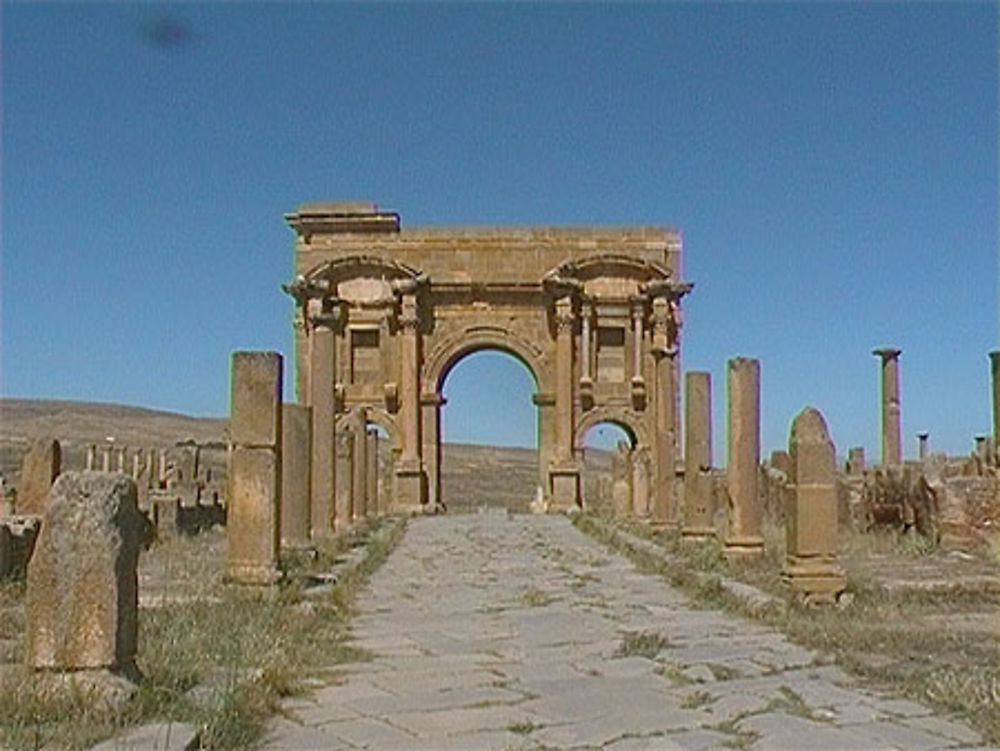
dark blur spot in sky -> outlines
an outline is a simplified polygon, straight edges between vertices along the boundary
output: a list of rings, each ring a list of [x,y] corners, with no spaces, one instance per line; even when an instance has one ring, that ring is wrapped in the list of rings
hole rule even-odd
[[[140,26],[140,34],[144,41],[153,46],[162,49],[175,49],[188,45],[193,39],[193,34],[188,22],[181,18],[174,16],[158,16],[145,19]]]

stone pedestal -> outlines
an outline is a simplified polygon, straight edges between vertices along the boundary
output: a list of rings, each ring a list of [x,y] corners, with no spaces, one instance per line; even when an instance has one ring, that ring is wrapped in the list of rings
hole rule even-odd
[[[137,561],[146,523],[136,507],[135,483],[124,475],[94,472],[67,472],[53,486],[40,533],[28,567],[26,603],[26,661],[30,668],[66,671],[109,669],[129,674],[134,672],[137,641]]]
[[[818,409],[807,407],[794,420],[790,431],[789,448],[792,464],[794,490],[786,509],[786,559],[782,574],[783,580],[808,603],[832,603],[846,587],[846,579],[843,571],[837,564],[838,522],[835,470],[835,447],[830,439],[825,421]]]
[[[758,492],[760,453],[760,364],[754,359],[739,357],[728,361],[728,453],[727,480],[729,496],[729,519],[724,554],[728,561],[758,557],[763,554],[762,509]]]
[[[549,507],[549,511],[562,512],[578,509],[580,504],[580,474],[578,469],[574,466],[554,467],[549,469],[549,474],[551,501]]]
[[[232,444],[230,458],[227,529],[228,547],[226,578],[233,583],[259,585],[273,584],[281,577],[277,567],[280,542],[280,505],[282,433],[281,405],[282,389],[282,356],[275,352],[238,352],[233,354],[230,427]]]
[[[872,354],[881,358],[881,386],[882,464],[886,466],[899,466],[902,462],[901,417],[899,374],[898,358],[902,350],[891,348],[874,349]]]
[[[685,376],[685,464],[684,487],[684,511],[681,531],[684,538],[693,539],[704,539],[715,536],[714,519],[712,464],[711,407],[711,375],[707,372],[687,372]]]
[[[282,549],[301,549],[310,547],[310,493],[311,415],[311,408],[303,405],[288,403],[282,405],[282,471],[280,524]]]

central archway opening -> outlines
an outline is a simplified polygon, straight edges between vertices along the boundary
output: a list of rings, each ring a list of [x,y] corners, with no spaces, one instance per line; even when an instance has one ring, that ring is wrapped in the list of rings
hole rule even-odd
[[[485,507],[500,507],[516,512],[527,512],[539,489],[538,412],[531,398],[537,389],[535,376],[525,363],[513,354],[498,348],[484,347],[465,353],[445,374],[441,389],[445,402],[441,411],[442,435],[441,460],[441,498],[449,511],[466,511]]]

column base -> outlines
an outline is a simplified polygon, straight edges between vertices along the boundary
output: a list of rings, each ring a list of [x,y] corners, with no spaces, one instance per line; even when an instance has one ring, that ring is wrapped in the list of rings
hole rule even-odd
[[[723,551],[723,556],[730,564],[757,560],[764,555],[764,542],[762,537],[756,536],[727,538]]]
[[[829,560],[805,559],[791,556],[786,562],[781,573],[782,582],[801,598],[807,605],[834,604],[839,596],[846,588],[846,577],[844,571],[835,563]]]
[[[681,534],[684,541],[698,542],[716,538],[717,534],[715,528],[707,525],[691,525],[681,527]]]
[[[412,461],[401,460],[395,474],[395,491],[391,509],[391,513],[422,513],[427,500],[427,485],[425,472],[420,464],[419,460]]]
[[[256,562],[232,562],[227,565],[224,579],[226,583],[243,585],[260,586],[272,586],[281,580],[282,574],[275,564],[264,564]]]
[[[549,472],[550,500],[548,509],[553,512],[562,512],[580,509],[580,471],[575,465],[550,467]]]

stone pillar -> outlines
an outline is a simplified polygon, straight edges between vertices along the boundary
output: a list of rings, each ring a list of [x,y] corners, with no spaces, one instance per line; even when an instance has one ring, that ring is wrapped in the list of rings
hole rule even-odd
[[[794,493],[789,499],[786,511],[786,559],[782,574],[783,580],[809,604],[832,603],[847,586],[843,570],[837,565],[838,519],[835,471],[835,447],[829,436],[825,420],[818,410],[807,406],[793,421],[789,441],[789,451],[792,462]]]
[[[342,425],[336,436],[335,444],[337,469],[335,495],[335,504],[336,530],[343,530],[350,526],[353,515],[354,493],[354,452],[355,444],[353,432]]]
[[[762,510],[758,491],[760,454],[760,365],[757,359],[738,357],[728,361],[728,451],[727,478],[729,497],[729,518],[724,554],[729,561],[758,556],[763,553],[762,523]]]
[[[54,484],[39,535],[27,569],[25,652],[28,668],[63,671],[108,669],[135,677],[138,599],[137,563],[146,523],[137,508],[135,482],[119,474],[91,472],[66,472]]]
[[[643,305],[641,300],[634,300],[631,311],[633,328],[632,377],[632,382],[640,382],[643,380],[642,362],[642,346],[644,337],[643,314],[644,314]]]
[[[872,354],[881,358],[881,385],[882,399],[881,408],[882,430],[882,448],[881,461],[884,466],[897,466],[902,463],[901,420],[899,373],[898,359],[902,350],[890,348],[875,349]]]
[[[655,526],[677,525],[677,515],[675,504],[676,442],[674,409],[675,405],[674,395],[676,386],[674,381],[676,348],[654,348],[655,366],[655,393],[656,425],[655,448],[656,453],[655,472],[655,489],[651,522]]]
[[[421,459],[420,430],[420,352],[419,319],[416,297],[412,294],[403,294],[401,302],[401,310],[399,318],[400,365],[399,386],[400,410],[399,414],[400,430],[400,454],[396,469],[396,504],[404,511],[419,511],[426,501],[426,486]]]
[[[86,448],[85,463],[84,468],[88,471],[92,471],[96,469],[96,446],[93,444],[88,444]]]
[[[15,510],[18,515],[40,515],[45,513],[49,491],[61,471],[61,447],[58,441],[51,439],[34,439],[22,462]]]
[[[104,444],[102,447],[102,464],[101,468],[103,472],[112,472],[112,444]]]
[[[126,474],[127,470],[126,462],[127,446],[119,446],[116,451],[116,471],[122,474]]]
[[[366,485],[369,500],[368,509],[368,515],[375,517],[382,516],[382,501],[379,489],[378,464],[378,434],[376,430],[371,429],[366,432],[366,439],[367,443],[366,452],[367,463],[366,468]]]
[[[312,429],[311,416],[311,407],[294,403],[284,403],[282,407],[282,473],[280,517],[281,549],[304,549],[310,547],[311,518],[310,507],[310,465]]]
[[[580,343],[581,365],[581,380],[588,382],[593,381],[591,351],[592,347],[591,324],[591,312],[588,308],[581,311],[581,339]]]
[[[160,449],[158,453],[157,472],[157,487],[165,489],[168,478],[168,453],[166,449]]]
[[[564,297],[555,302],[556,346],[555,452],[554,465],[550,470],[550,486],[553,510],[566,510],[579,506],[579,471],[575,463],[573,453],[573,329],[574,321],[572,300]]]
[[[917,433],[918,445],[918,458],[922,461],[927,457],[928,451],[928,443],[929,433],[925,431]]]
[[[137,449],[132,458],[131,478],[137,482],[142,470],[142,449]]]
[[[422,432],[423,444],[423,453],[422,458],[425,468],[428,486],[427,493],[428,502],[436,508],[440,508],[442,504],[441,489],[441,409],[446,403],[446,399],[439,393],[424,393],[421,398],[421,406],[423,418]]]
[[[280,542],[280,503],[282,436],[282,356],[276,352],[235,352],[232,358],[231,412],[230,419],[231,443],[227,524],[228,554],[226,578],[233,583],[259,585],[274,584],[280,577],[277,565]]]
[[[330,308],[314,317],[310,348],[310,404],[312,411],[311,467],[310,492],[311,536],[316,540],[333,535],[335,520],[334,496],[336,483],[335,440],[335,327],[338,317]]]
[[[354,445],[352,469],[353,479],[353,501],[352,508],[354,521],[363,521],[368,514],[368,504],[369,492],[367,482],[367,422],[365,414],[361,412],[358,416],[358,421],[352,432]]]
[[[846,474],[853,476],[859,476],[864,473],[866,466],[865,452],[864,448],[859,446],[849,448],[846,469]]]
[[[712,462],[711,386],[711,376],[709,372],[692,371],[685,374],[685,447],[684,510],[682,528],[683,538],[704,539],[715,536],[714,521]]]
[[[1000,443],[1000,350],[995,350],[988,353],[990,361],[991,367],[992,406],[993,426],[993,436],[995,444]]]
[[[633,518],[646,518],[650,515],[649,502],[649,486],[648,482],[649,470],[648,454],[641,449],[631,451],[631,501],[632,505],[631,514]]]

